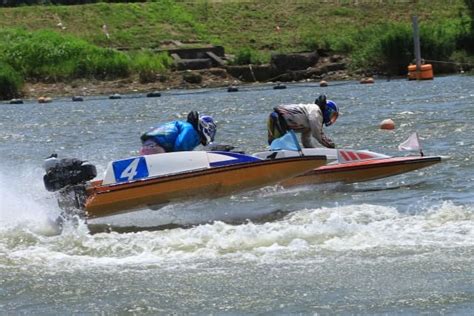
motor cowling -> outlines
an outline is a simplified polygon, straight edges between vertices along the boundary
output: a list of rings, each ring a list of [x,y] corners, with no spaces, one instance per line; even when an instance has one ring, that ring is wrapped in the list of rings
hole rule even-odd
[[[96,166],[75,158],[64,158],[62,159],[49,160],[48,164],[45,165],[45,169],[46,173],[43,178],[45,187],[47,190],[52,192],[57,191],[67,186],[79,184],[91,180],[97,176]]]

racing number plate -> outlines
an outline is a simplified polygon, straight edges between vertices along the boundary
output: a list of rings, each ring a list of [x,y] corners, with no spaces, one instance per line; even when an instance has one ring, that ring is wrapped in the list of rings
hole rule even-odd
[[[145,158],[143,157],[138,157],[134,158],[127,159],[114,161],[112,164],[115,178],[116,182],[124,182],[143,178],[148,177],[149,173]]]

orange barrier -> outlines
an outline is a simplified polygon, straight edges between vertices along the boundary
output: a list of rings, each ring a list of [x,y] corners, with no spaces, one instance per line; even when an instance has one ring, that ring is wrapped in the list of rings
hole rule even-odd
[[[48,103],[52,102],[52,98],[48,97],[41,96],[37,99],[38,103]]]
[[[364,78],[360,80],[360,83],[363,84],[373,84],[375,82],[373,78],[371,77],[366,77],[368,78]]]
[[[430,80],[434,78],[432,65],[430,64],[422,64],[421,67],[420,71],[417,71],[416,66],[417,65],[409,65],[408,68],[408,80]]]

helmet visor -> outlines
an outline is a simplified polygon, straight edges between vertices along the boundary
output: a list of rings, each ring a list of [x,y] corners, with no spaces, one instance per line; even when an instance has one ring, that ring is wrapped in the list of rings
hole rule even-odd
[[[337,119],[339,114],[337,114],[339,113],[334,111],[330,113],[329,121],[326,124],[326,126],[329,126],[335,123]]]

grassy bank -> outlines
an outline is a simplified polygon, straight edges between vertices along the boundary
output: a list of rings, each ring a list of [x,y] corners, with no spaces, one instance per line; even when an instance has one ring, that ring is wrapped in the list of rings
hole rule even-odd
[[[31,82],[52,82],[70,81],[75,79],[86,78],[104,80],[113,80],[119,78],[125,78],[135,74],[143,84],[155,80],[157,74],[165,72],[171,64],[171,58],[165,53],[154,54],[146,50],[125,53],[109,48],[100,47],[71,35],[60,34],[54,31],[45,29],[40,31],[32,32],[19,29],[6,28],[0,31],[0,82],[2,86],[0,93],[0,99],[8,99],[19,95],[24,80]]]
[[[387,1],[290,1],[274,0],[252,1],[212,1],[208,0],[184,1],[161,0],[157,2],[112,4],[101,3],[77,6],[38,6],[0,9],[0,27],[24,27],[29,30],[48,28],[74,35],[96,45],[109,47],[148,48],[159,47],[160,41],[172,39],[181,40],[202,40],[224,45],[230,52],[236,52],[242,47],[248,47],[261,51],[298,51],[317,46],[340,50],[350,50],[354,34],[376,25],[392,22],[410,25],[412,15],[418,15],[422,24],[443,24],[447,22],[456,23],[467,10],[463,0]],[[102,28],[105,23],[110,37],[106,37]]]
[[[236,54],[236,62],[266,63],[272,52],[290,52],[320,49],[351,56],[353,69],[362,68],[370,71],[400,74],[406,71],[406,66],[413,58],[413,44],[411,26],[411,15],[418,15],[421,29],[422,55],[425,59],[447,62],[472,62],[472,55],[464,50],[472,39],[469,11],[464,0],[374,1],[333,1],[329,2],[311,1],[215,1],[207,0],[185,1],[162,0],[157,2],[108,4],[104,3],[72,6],[30,6],[0,9],[0,60],[12,67],[17,74],[29,81],[61,81],[77,78],[113,79],[137,74],[142,82],[153,81],[156,73],[164,71],[171,62],[166,56],[151,53],[165,40],[197,41],[223,45],[228,53]],[[110,48],[126,48],[127,54]]]

